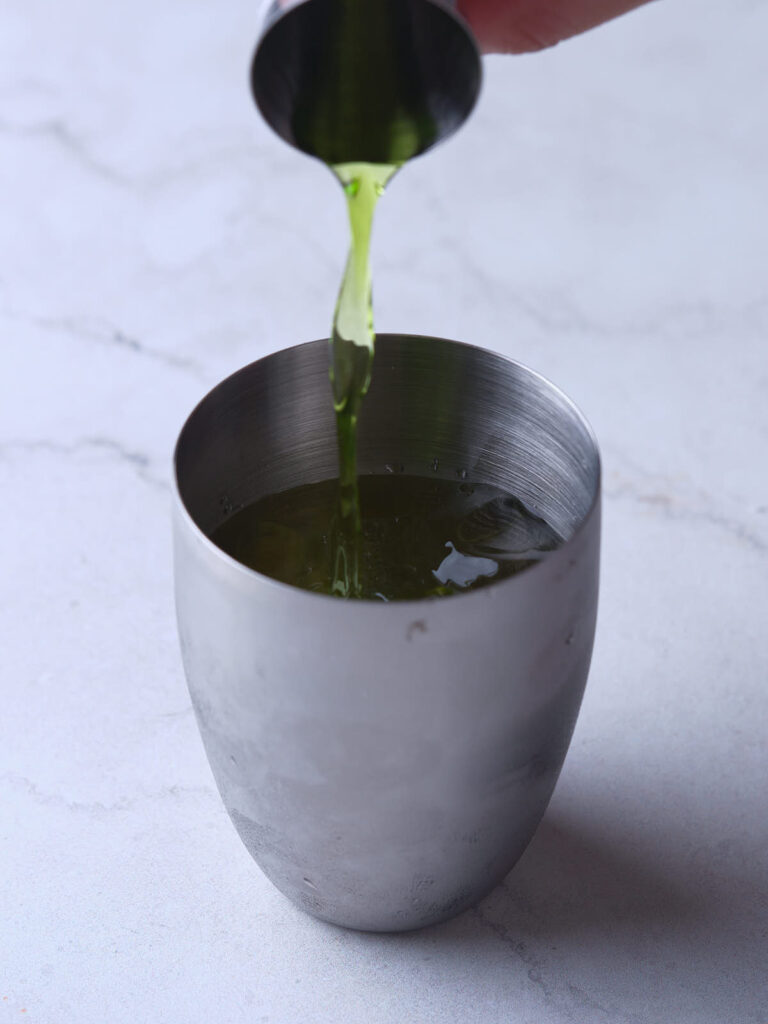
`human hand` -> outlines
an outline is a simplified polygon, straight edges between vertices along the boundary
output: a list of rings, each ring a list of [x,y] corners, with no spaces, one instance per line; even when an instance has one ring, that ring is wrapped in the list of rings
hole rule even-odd
[[[469,23],[483,51],[489,53],[525,53],[541,50],[587,30],[642,5],[646,0],[459,0],[459,10]]]

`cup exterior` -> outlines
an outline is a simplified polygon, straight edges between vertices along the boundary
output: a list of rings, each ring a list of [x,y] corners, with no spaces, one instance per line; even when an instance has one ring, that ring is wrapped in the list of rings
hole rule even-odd
[[[174,505],[175,584],[178,625],[185,672],[208,759],[226,807],[246,847],[271,881],[296,904],[318,917],[351,928],[380,931],[409,930],[442,921],[475,904],[504,878],[529,842],[545,810],[563,763],[580,706],[591,657],[598,600],[600,513],[598,481],[594,499],[575,532],[563,546],[521,574],[467,594],[417,602],[344,601],[289,587],[245,568],[220,551],[198,526],[177,489]]]

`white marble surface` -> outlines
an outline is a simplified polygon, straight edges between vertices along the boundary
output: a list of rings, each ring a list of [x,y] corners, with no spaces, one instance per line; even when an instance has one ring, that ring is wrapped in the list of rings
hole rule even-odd
[[[768,1019],[768,639],[768,134],[766,130],[768,7],[758,0],[682,0],[652,5],[617,23],[537,57],[489,60],[484,96],[473,122],[455,140],[402,174],[383,205],[374,248],[379,329],[431,333],[473,341],[518,357],[559,382],[583,407],[602,441],[606,478],[603,592],[594,665],[570,754],[546,819],[515,872],[479,909],[425,933],[389,938],[343,932],[305,917],[270,887],[240,844],[216,793],[191,713],[177,649],[171,594],[168,481],[174,436],[194,402],[220,377],[267,351],[325,334],[342,262],[345,231],[341,198],[326,171],[285,147],[257,121],[245,84],[256,16],[248,3],[1,0],[0,37],[0,1020],[66,1024],[141,1022],[460,1022],[464,1024],[764,1024]]]

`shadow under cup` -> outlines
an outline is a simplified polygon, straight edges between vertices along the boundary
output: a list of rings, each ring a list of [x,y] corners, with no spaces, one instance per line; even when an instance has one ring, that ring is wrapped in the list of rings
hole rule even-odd
[[[176,448],[175,555],[176,604],[183,660],[200,731],[224,803],[245,845],[272,882],[302,909],[336,924],[367,930],[406,930],[441,921],[473,905],[504,878],[524,850],[546,808],[567,751],[587,678],[595,627],[599,571],[600,461],[594,435],[574,405],[546,380],[517,363],[472,346],[432,338],[379,335],[372,384],[361,413],[358,472],[383,473],[387,465],[417,475],[455,479],[464,470],[473,483],[492,483],[514,494],[565,537],[564,545],[520,574],[465,594],[412,602],[345,601],[289,587],[238,564],[207,538],[233,512],[267,494],[337,476],[337,452],[325,340],[273,354],[237,372],[209,393],[187,419]]]

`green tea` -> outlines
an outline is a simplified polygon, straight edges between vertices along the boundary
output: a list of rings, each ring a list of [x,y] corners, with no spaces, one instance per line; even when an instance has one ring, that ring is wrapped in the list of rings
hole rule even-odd
[[[330,374],[337,428],[339,477],[266,497],[240,510],[215,531],[212,539],[230,555],[257,571],[294,586],[335,596],[390,601],[448,595],[465,591],[520,572],[563,543],[559,534],[514,496],[489,485],[402,474],[357,477],[357,426],[363,400],[371,381],[375,336],[373,321],[370,246],[376,203],[400,165],[353,162],[330,167],[345,191],[350,227],[350,248],[332,323]]]
[[[384,601],[417,599],[463,592],[515,574],[529,567],[563,543],[560,534],[511,494],[488,484],[396,473],[361,476],[358,481],[359,515],[357,542],[357,597]],[[236,512],[214,532],[212,539],[223,550],[247,566],[284,583],[325,594],[338,593],[338,480],[325,480],[266,497]]]
[[[339,514],[333,541],[336,553],[333,592],[339,596],[359,596],[360,520],[356,471],[357,424],[361,403],[370,383],[375,338],[373,320],[370,245],[374,213],[378,200],[398,166],[353,163],[333,166],[332,170],[342,185],[347,200],[350,228],[350,248],[335,311],[331,337],[331,380],[336,414],[339,455]]]

